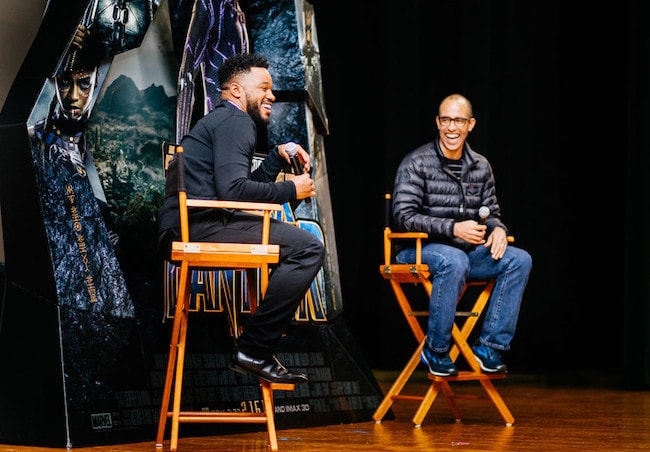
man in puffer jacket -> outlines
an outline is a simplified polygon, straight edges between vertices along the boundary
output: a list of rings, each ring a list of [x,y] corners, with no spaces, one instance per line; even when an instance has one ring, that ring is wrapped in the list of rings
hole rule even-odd
[[[404,157],[397,171],[392,198],[393,221],[397,230],[425,232],[430,236],[422,251],[422,262],[428,264],[433,284],[429,305],[428,329],[422,359],[432,374],[440,376],[455,376],[459,370],[450,358],[451,336],[457,300],[467,280],[496,279],[480,334],[471,348],[485,373],[505,373],[508,367],[502,362],[500,352],[509,350],[515,331],[522,299],[532,266],[532,258],[528,252],[507,243],[508,228],[501,222],[492,167],[485,157],[471,149],[465,139],[476,124],[470,101],[460,94],[451,94],[441,102],[436,120],[438,135],[435,140],[417,148]],[[415,262],[415,248],[405,248],[397,251],[396,260],[402,263]]]

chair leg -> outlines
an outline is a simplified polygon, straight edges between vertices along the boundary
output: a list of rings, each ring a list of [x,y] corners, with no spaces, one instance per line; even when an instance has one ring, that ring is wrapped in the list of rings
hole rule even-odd
[[[515,420],[513,416],[506,405],[504,401],[490,380],[486,379],[487,380],[479,380],[484,389],[503,418],[505,422],[506,426],[512,426]]]
[[[270,448],[272,452],[278,451],[278,445],[274,417],[274,412],[273,391],[271,387],[271,383],[267,382],[266,380],[260,379],[262,396],[266,418],[266,422],[269,440]]]
[[[178,291],[176,301],[175,315],[170,344],[170,349],[156,440],[156,448],[162,448],[167,420],[171,417],[170,451],[176,452],[178,448],[179,427],[182,422],[247,423],[265,423],[268,434],[270,450],[274,452],[278,452],[278,445],[274,414],[273,390],[293,391],[296,385],[285,383],[271,383],[260,378],[261,395],[263,400],[264,413],[229,413],[225,412],[211,413],[196,411],[181,411],[181,405],[182,387],[187,334],[192,272],[186,264],[180,266]],[[170,402],[172,406],[171,412],[169,408]]]
[[[423,340],[425,336],[423,329],[416,317],[411,314],[413,310],[410,303],[399,282],[391,279],[389,281],[403,314],[409,325],[417,341],[419,342]]]
[[[440,383],[435,382],[430,384],[412,420],[413,423],[416,428],[420,428],[425,417],[438,394],[440,389]]]
[[[163,448],[165,430],[169,414],[169,406],[172,386],[174,390],[172,418],[172,429],[170,445],[170,451],[176,451],[178,438],[178,430],[184,359],[185,343],[187,328],[187,321],[189,298],[189,287],[191,274],[186,266],[182,265],[180,270],[179,285],[176,302],[175,315],[173,324],[165,383],[163,391],[156,442],[156,448]]]
[[[176,312],[174,320],[170,344],[170,348],[161,405],[156,441],[156,448],[163,448],[164,435],[168,416],[169,403],[177,353],[178,339],[180,328],[180,317],[178,312]]]
[[[456,396],[452,389],[450,385],[447,381],[442,381],[440,387],[441,391],[442,391],[449,408],[452,413],[454,417],[456,422],[461,422],[462,418],[462,413],[459,406],[456,402]]]
[[[424,339],[423,339],[389,390],[380,404],[375,411],[372,417],[375,423],[380,423],[385,415],[392,405],[395,400],[420,400],[423,398],[419,396],[414,396],[400,395],[402,390],[421,361],[420,355],[424,344]]]
[[[185,273],[181,267],[181,281],[186,281],[179,291],[179,298],[182,304],[179,338],[177,352],[175,376],[173,402],[170,447],[170,452],[175,452],[177,449],[180,419],[181,401],[184,366],[188,316],[189,312],[190,286],[191,273],[186,267]]]

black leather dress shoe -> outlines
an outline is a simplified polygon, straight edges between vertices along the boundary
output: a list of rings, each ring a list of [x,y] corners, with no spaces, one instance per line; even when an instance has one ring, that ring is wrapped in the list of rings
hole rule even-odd
[[[290,371],[283,366],[274,355],[270,358],[266,359],[256,359],[246,355],[238,350],[233,356],[229,367],[233,370],[242,373],[253,374],[270,382],[279,383],[293,383],[295,384],[308,382],[308,378],[306,374],[300,372]]]

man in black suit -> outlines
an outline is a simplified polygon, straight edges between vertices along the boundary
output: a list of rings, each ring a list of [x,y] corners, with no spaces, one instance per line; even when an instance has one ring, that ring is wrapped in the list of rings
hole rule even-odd
[[[237,54],[224,61],[218,70],[222,98],[209,113],[199,120],[181,140],[184,151],[185,177],[188,196],[194,198],[285,203],[310,198],[316,195],[313,181],[309,175],[310,161],[309,155],[301,146],[297,146],[298,155],[304,167],[303,173],[288,180],[276,181],[278,174],[290,161],[283,143],[274,147],[258,167],[251,172],[257,141],[257,128],[268,123],[275,96],[272,91],[272,81],[266,58],[255,54]],[[245,324],[231,363],[231,369],[244,373],[251,373],[272,382],[299,383],[308,381],[304,373],[287,370],[278,360],[274,353],[298,306],[324,261],[324,244],[314,235],[289,223],[273,220],[270,231],[270,241],[280,245],[280,262],[271,272],[266,293],[258,308]],[[193,212],[190,223],[190,237],[191,241],[250,242],[261,234],[261,223],[258,217],[247,213],[216,209]],[[164,201],[160,214],[160,246],[164,256],[168,256],[171,242],[179,237],[179,217],[177,197],[171,194]]]

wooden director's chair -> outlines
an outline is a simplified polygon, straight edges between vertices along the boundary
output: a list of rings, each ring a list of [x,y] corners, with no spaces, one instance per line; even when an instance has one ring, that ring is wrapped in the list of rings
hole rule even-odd
[[[413,395],[403,394],[403,390],[421,361],[421,354],[425,340],[425,333],[418,317],[428,317],[428,311],[417,311],[413,309],[404,289],[408,285],[421,286],[429,298],[432,288],[431,276],[427,264],[423,264],[421,260],[422,244],[428,233],[416,232],[392,232],[390,227],[391,195],[386,193],[386,225],[384,231],[384,264],[379,267],[381,275],[389,281],[400,308],[419,345],[397,378],[372,416],[375,423],[380,423],[395,400],[421,401],[412,421],[416,427],[421,427],[423,421],[438,394],[442,392],[457,422],[462,420],[461,410],[455,400],[460,399],[476,399],[487,398],[468,394],[457,394],[452,391],[450,383],[462,381],[478,381],[503,418],[507,426],[514,424],[514,418],[491,381],[505,378],[507,374],[491,374],[483,373],[468,343],[468,339],[486,306],[496,280],[466,282],[458,302],[467,294],[481,290],[469,311],[457,311],[455,323],[452,330],[452,346],[449,353],[453,362],[462,354],[471,370],[459,370],[458,376],[441,377],[428,373],[428,379],[432,381],[424,395]],[[416,252],[416,262],[405,264],[394,264],[392,254],[393,240],[409,240],[415,242]],[[514,240],[508,236],[509,242]]]
[[[169,176],[167,184],[176,179],[179,202],[181,239],[172,243],[171,262],[180,268],[174,320],[155,447],[162,448],[167,421],[171,417],[170,451],[178,450],[179,423],[255,423],[266,424],[271,451],[278,451],[278,445],[274,417],[273,390],[295,390],[295,384],[272,383],[260,378],[260,384],[264,411],[260,413],[252,412],[181,411],[185,351],[191,290],[191,279],[193,270],[244,270],[248,281],[248,294],[252,312],[257,307],[259,301],[253,280],[261,273],[260,291],[262,298],[268,283],[269,265],[279,263],[279,245],[269,243],[270,221],[272,213],[284,209],[280,204],[188,199],[185,187],[183,165],[183,150],[181,146],[165,143],[163,147],[164,169]],[[255,243],[189,242],[189,208],[220,208],[242,210],[260,214],[260,220],[263,224],[263,231],[259,241]],[[239,335],[237,319],[230,319],[235,339]],[[228,315],[236,316],[238,312],[234,309]],[[172,405],[169,411],[170,396]]]

